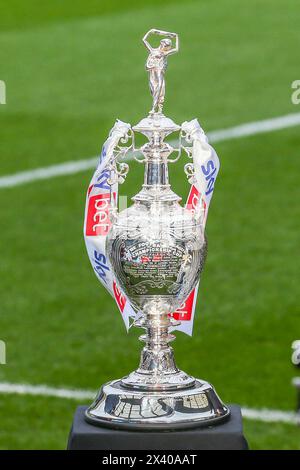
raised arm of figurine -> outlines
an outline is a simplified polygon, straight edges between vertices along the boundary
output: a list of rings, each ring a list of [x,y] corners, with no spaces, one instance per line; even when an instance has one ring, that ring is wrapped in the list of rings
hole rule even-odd
[[[155,32],[157,30],[152,29],[148,31],[145,35],[142,40],[144,44],[149,51],[150,52],[154,51],[153,50],[152,46],[149,44],[148,40],[147,40],[149,36]]]
[[[175,47],[171,48],[167,51],[165,51],[165,55],[169,55],[178,52],[179,48],[179,38],[177,33],[168,32],[162,30],[152,29],[147,32],[143,38],[143,42],[146,47],[149,51],[151,53],[154,49],[150,44],[148,41],[149,36],[153,34],[155,34],[166,37],[171,39],[175,38]]]
[[[162,31],[163,35],[171,39],[175,38],[175,47],[171,48],[167,53],[166,55],[170,55],[174,53],[178,52],[179,48],[179,38],[177,33],[173,33],[167,32]]]

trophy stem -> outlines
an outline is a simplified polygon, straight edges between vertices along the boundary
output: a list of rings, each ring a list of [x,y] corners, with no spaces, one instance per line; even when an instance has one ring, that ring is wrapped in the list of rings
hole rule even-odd
[[[165,391],[170,390],[177,390],[192,387],[195,383],[195,379],[178,369],[175,362],[174,353],[173,349],[169,343],[175,339],[175,336],[169,333],[169,327],[175,326],[174,321],[168,314],[153,313],[149,313],[137,324],[146,330],[146,334],[140,336],[140,340],[146,343],[141,353],[140,362],[138,369],[122,379],[122,386],[136,390],[161,390]]]
[[[162,372],[166,373],[174,373],[178,372],[175,362],[173,348],[168,344],[175,339],[175,335],[169,334],[169,328],[171,325],[170,317],[166,314],[162,314],[157,316],[149,315],[145,316],[144,327],[146,331],[146,334],[140,336],[140,340],[146,343],[141,353],[140,363],[138,371],[141,373],[145,373],[157,375],[161,374]]]

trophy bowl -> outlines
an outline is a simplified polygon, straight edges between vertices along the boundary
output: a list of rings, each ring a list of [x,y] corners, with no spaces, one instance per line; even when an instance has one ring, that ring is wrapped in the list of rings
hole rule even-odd
[[[121,212],[112,227],[107,238],[107,252],[109,256],[110,263],[122,289],[130,300],[134,308],[146,315],[159,315],[166,314],[176,311],[196,285],[204,264],[206,252],[206,243],[201,224],[196,219],[191,212],[179,205],[179,198],[169,189],[154,194],[145,186],[144,190],[135,197],[133,206]]]

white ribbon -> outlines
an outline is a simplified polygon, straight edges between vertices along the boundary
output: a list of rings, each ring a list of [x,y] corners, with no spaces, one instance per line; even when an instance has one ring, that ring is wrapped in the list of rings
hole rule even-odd
[[[114,151],[120,140],[126,137],[131,125],[118,120],[116,122],[103,146],[99,162],[91,181],[87,192],[84,222],[84,237],[89,258],[98,279],[111,294],[115,298],[127,330],[129,327],[129,316],[136,316],[125,295],[122,294],[109,264],[105,246],[106,238],[111,226],[111,211],[113,206],[117,205],[118,195],[118,183],[116,178],[112,185],[109,180],[114,179],[111,168],[111,162],[114,156]]]
[[[200,211],[204,210],[203,225],[203,233],[206,224],[209,207],[213,193],[216,179],[220,166],[219,159],[213,147],[208,144],[208,139],[200,125],[197,119],[187,122],[182,123],[182,130],[186,133],[187,139],[193,143],[192,152],[194,171],[194,180],[189,193],[186,204],[186,208],[190,210]],[[191,336],[193,331],[193,324],[199,284],[199,281],[196,286],[182,305],[177,311],[173,313],[173,317],[182,322],[175,329],[183,332]]]

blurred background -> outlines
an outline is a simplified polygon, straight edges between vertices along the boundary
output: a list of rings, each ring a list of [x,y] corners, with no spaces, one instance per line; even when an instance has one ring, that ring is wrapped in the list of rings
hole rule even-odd
[[[298,0],[254,0],[245,3],[238,0],[164,1],[155,0],[142,1],[11,0],[0,5],[0,79],[6,83],[6,104],[0,105],[1,210],[0,307],[0,339],[6,343],[6,365],[0,365],[0,449],[64,449],[76,405],[91,403],[90,394],[57,396],[60,389],[95,390],[105,381],[123,376],[137,365],[141,344],[136,340],[141,331],[131,330],[127,336],[118,308],[96,279],[86,254],[82,233],[85,193],[93,171],[91,161],[79,171],[52,177],[48,170],[40,180],[35,173],[29,173],[28,180],[4,177],[53,165],[89,159],[97,155],[116,118],[134,124],[149,112],[151,101],[144,65],[147,53],[140,39],[152,27],[180,33],[180,53],[170,58],[167,76],[165,113],[178,123],[197,117],[208,132],[300,112],[300,105],[291,104],[292,82],[300,78],[298,51],[300,11]],[[255,410],[294,411],[296,404],[296,393],[290,382],[295,373],[291,364],[291,342],[300,337],[299,264],[300,193],[299,126],[291,125],[283,129],[224,139],[214,144],[222,163],[207,224],[209,252],[200,287],[193,338],[178,333],[174,344],[178,365],[192,374],[212,382],[224,401]],[[254,419],[244,418],[245,434],[252,449],[300,449],[300,428],[288,420],[276,418],[270,423],[258,411]],[[131,162],[131,169],[122,193],[131,195],[137,192],[142,182],[141,167]],[[180,163],[171,169],[171,181],[176,192],[185,197],[188,187]],[[48,389],[29,388],[43,384]]]

